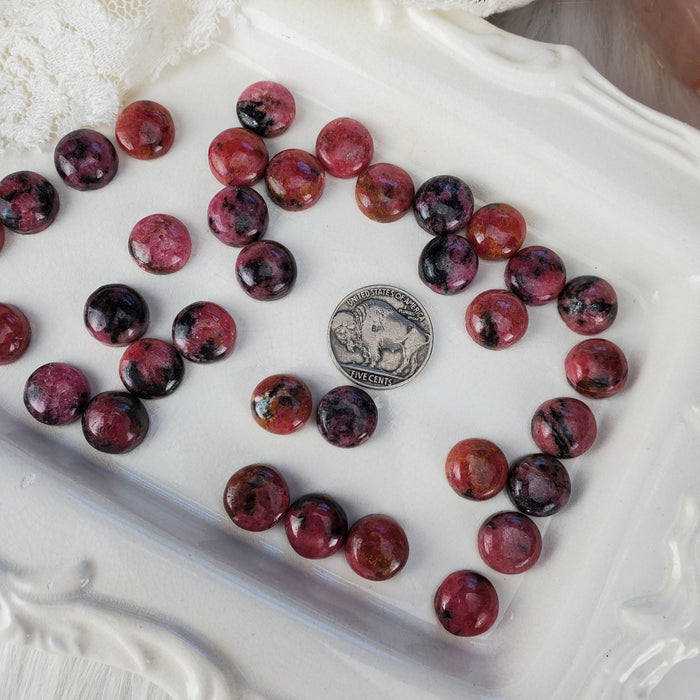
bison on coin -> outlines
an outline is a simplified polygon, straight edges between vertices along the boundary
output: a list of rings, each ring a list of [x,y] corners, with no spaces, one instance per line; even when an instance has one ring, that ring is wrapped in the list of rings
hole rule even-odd
[[[360,364],[374,369],[392,373],[401,377],[408,376],[416,371],[430,345],[430,336],[414,322],[405,317],[387,302],[380,299],[370,299],[359,304],[350,312],[343,312],[336,315],[332,323],[332,330],[336,337],[350,352],[361,356]]]

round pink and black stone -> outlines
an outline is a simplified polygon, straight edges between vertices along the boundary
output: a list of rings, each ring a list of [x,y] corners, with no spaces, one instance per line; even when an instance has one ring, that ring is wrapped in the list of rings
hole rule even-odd
[[[455,233],[464,228],[472,215],[474,207],[474,201],[471,189],[465,182],[456,176],[448,175],[439,175],[431,178],[422,184],[415,193],[413,204],[413,211],[417,222],[422,229],[433,235]]]
[[[32,333],[30,322],[24,313],[14,305],[0,302],[0,365],[6,365],[14,362],[22,356],[30,344]]]
[[[457,494],[470,500],[481,501],[491,498],[496,495],[504,488],[508,475],[508,462],[502,450],[495,444],[489,440],[478,438],[470,438],[459,441],[451,448],[445,461],[445,472],[448,483]]]
[[[263,178],[269,158],[268,150],[262,138],[249,130],[239,127],[233,127],[225,130],[215,137],[209,146],[208,157],[211,172],[218,181],[225,185],[242,185],[251,186]]]
[[[124,352],[119,363],[119,375],[124,385],[129,392],[141,399],[156,399],[172,394],[180,384],[184,376],[184,362],[175,346],[165,341],[154,338],[141,338],[130,345]]]
[[[269,196],[275,204],[288,211],[297,211],[307,209],[315,204],[320,198],[323,192],[325,184],[325,174],[323,166],[319,160],[312,154],[300,149],[286,149],[273,156],[268,163],[265,175],[265,182]]]
[[[246,245],[238,254],[235,266],[235,274],[240,286],[247,295],[254,299],[261,301],[270,301],[284,297],[290,292],[296,280],[297,271],[295,258],[289,250],[281,244],[270,240],[261,240]]]
[[[149,416],[144,406],[138,398],[126,392],[107,391],[96,395],[88,403],[82,415],[82,429],[87,442],[98,451],[113,454],[121,454],[131,451],[144,441],[149,428]]]
[[[566,282],[566,269],[561,257],[549,248],[542,246],[529,246],[518,251],[508,260],[504,275],[506,287],[518,296],[525,303],[529,305],[542,305],[557,298],[562,290]]]
[[[293,95],[285,86],[273,81],[259,81],[247,87],[239,96],[236,106],[236,113],[241,124],[246,128],[263,137],[269,138],[281,135],[291,126],[296,114],[296,105]]]
[[[591,398],[605,398],[614,395],[624,388],[627,382],[628,374],[628,362],[623,352],[617,345],[610,341],[602,338],[594,338],[583,341],[572,348],[566,356],[564,364],[566,376],[569,383],[579,394]]]
[[[493,289],[485,291],[475,297],[466,310],[465,323],[468,334],[475,342],[483,347],[494,350],[500,350],[510,347],[524,336],[529,322],[527,309],[522,301],[510,291]]]
[[[550,516],[560,511],[569,501],[571,490],[571,484],[568,472],[562,463],[554,456],[542,453],[535,453],[521,457],[512,464],[508,473],[507,492],[510,499],[518,510],[530,516],[541,517]]]
[[[409,557],[409,543],[405,531],[394,518],[381,514],[371,514],[359,519],[348,531],[345,543],[345,557],[353,571],[363,578],[373,581],[382,581],[393,577],[403,569]]]
[[[357,177],[370,163],[374,152],[373,138],[367,128],[357,120],[347,117],[341,117],[331,121],[322,128],[317,138],[316,145],[316,154],[326,170],[334,177],[343,178]]]
[[[318,403],[316,415],[317,426],[321,434],[329,443],[338,447],[346,448],[355,447],[362,444],[368,440],[374,432],[377,426],[378,414],[375,402],[367,392],[358,387],[348,385],[337,387],[326,393]]]
[[[231,185],[218,192],[211,200],[208,207],[208,225],[211,232],[224,244],[235,247],[242,247],[259,239],[265,234],[269,221],[268,209],[264,199],[258,192],[251,188],[243,185]]]
[[[415,191],[414,184],[409,174],[403,169],[398,166],[388,163],[376,163],[366,168],[358,177],[356,182],[355,193],[356,202],[361,212],[370,219],[382,223],[386,223],[398,220],[411,208]]]
[[[19,171],[6,176],[0,182],[0,224],[17,233],[24,234],[34,234],[44,230],[56,219],[60,206],[59,196],[53,185],[44,177],[36,172],[28,171]]]
[[[97,340],[105,345],[122,346],[127,345],[144,335],[149,323],[150,313],[145,300],[136,290],[127,285],[121,284],[108,284],[100,287],[89,296],[85,304],[83,313],[85,326],[90,334]]]
[[[495,514],[487,519],[480,527],[477,536],[478,549],[482,559],[490,567],[499,573],[508,574],[517,574],[528,570],[538,561],[542,547],[541,533],[536,525],[525,513],[506,511]]]
[[[223,359],[231,354],[234,348],[237,336],[237,328],[233,317],[222,307],[212,302],[206,301],[200,301],[191,304],[181,310],[177,315],[173,323],[172,330],[173,344],[185,359],[198,363],[209,363]]]
[[[297,431],[305,425],[312,413],[312,396],[308,387],[303,381],[292,375],[284,374],[278,374],[267,377],[256,386],[251,396],[251,409],[253,417],[257,424],[269,432],[281,435],[286,435]]]
[[[311,493],[297,499],[289,508],[285,516],[285,529],[288,541],[296,553],[305,558],[312,559],[326,558],[342,548],[347,534],[348,524],[345,512],[335,499],[327,495],[319,493]]]
[[[59,175],[66,184],[74,189],[81,191],[100,189],[109,184],[117,173],[119,164],[117,151],[111,141],[101,133],[91,129],[84,128],[73,131],[60,139],[54,150],[54,164]]]
[[[156,102],[148,100],[141,100],[132,103],[123,109],[117,118],[115,129],[115,137],[119,145],[127,155],[139,160],[152,160],[163,156],[171,149],[175,138],[175,126],[170,112],[162,105]]]
[[[575,278],[566,283],[558,297],[557,308],[560,316],[569,329],[583,335],[594,335],[602,332],[609,328],[617,316],[618,306],[617,296],[612,286],[605,280],[596,276],[588,275]]]
[[[446,233],[436,236],[430,240],[423,249],[420,255],[418,269],[421,280],[433,291],[439,294],[448,295],[455,294],[465,289],[474,279],[478,270],[479,260],[472,246],[466,238],[454,233]]]
[[[569,397],[558,397],[544,402],[536,409],[531,422],[531,432],[533,439],[541,451],[559,458],[570,458],[579,456],[587,451],[594,443],[597,432],[597,424],[592,411],[584,402],[578,399]]]
[[[32,417],[43,424],[55,426],[69,424],[80,418],[90,398],[90,387],[88,379],[80,370],[66,363],[52,362],[37,368],[26,381],[23,396],[25,406]]]
[[[456,636],[469,637],[478,636],[491,628],[498,617],[499,607],[498,595],[492,583],[484,576],[477,572],[469,570],[459,570],[448,575],[439,586],[434,597],[434,607],[438,620],[447,631]]]
[[[223,502],[226,513],[235,525],[247,531],[258,532],[269,529],[283,518],[290,504],[290,493],[286,481],[278,471],[268,465],[254,464],[239,469],[229,479],[224,490]]]
[[[526,222],[521,213],[513,206],[503,203],[493,203],[486,205],[475,211],[467,225],[467,237],[474,247],[478,256],[486,260],[505,260],[511,257],[522,247],[526,234]]]
[[[133,227],[129,237],[128,248],[133,259],[141,269],[154,274],[168,274],[176,272],[183,268],[191,256],[192,244],[189,231],[185,224],[175,217],[167,214],[153,214],[139,220]]]

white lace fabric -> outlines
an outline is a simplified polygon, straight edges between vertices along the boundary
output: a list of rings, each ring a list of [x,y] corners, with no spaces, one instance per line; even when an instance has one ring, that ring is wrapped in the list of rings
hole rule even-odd
[[[114,122],[124,95],[131,89],[157,77],[165,66],[177,63],[183,55],[197,53],[208,47],[217,33],[220,18],[234,7],[235,0],[0,0],[0,155],[8,150],[44,149],[62,135],[82,126],[105,126]],[[395,0],[398,4],[427,9],[466,9],[481,16],[524,4],[532,0]]]
[[[177,63],[184,54],[200,52],[210,44],[217,31],[220,18],[233,4],[232,0],[0,0],[0,151],[42,148],[70,130],[87,125],[96,126],[112,123],[118,112],[121,98],[130,89],[148,80],[155,79],[165,66]]]

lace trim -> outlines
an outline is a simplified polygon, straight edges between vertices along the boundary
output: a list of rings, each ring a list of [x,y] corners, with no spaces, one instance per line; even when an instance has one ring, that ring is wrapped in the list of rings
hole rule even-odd
[[[157,77],[165,66],[177,63],[184,54],[196,54],[208,47],[217,31],[221,17],[232,7],[232,0],[56,0],[48,4],[43,0],[7,0],[0,16],[0,142],[0,154],[9,149],[43,148],[59,136],[81,126],[97,126],[112,123],[117,115],[122,97],[129,89]]]

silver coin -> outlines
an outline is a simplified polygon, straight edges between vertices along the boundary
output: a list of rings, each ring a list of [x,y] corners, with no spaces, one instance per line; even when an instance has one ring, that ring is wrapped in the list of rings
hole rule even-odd
[[[351,292],[338,304],[331,317],[328,329],[329,348],[332,358],[340,370],[350,381],[365,388],[386,389],[402,385],[414,378],[425,366],[432,352],[433,340],[433,330],[431,321],[425,309],[417,299],[402,289],[387,285],[370,285]]]

